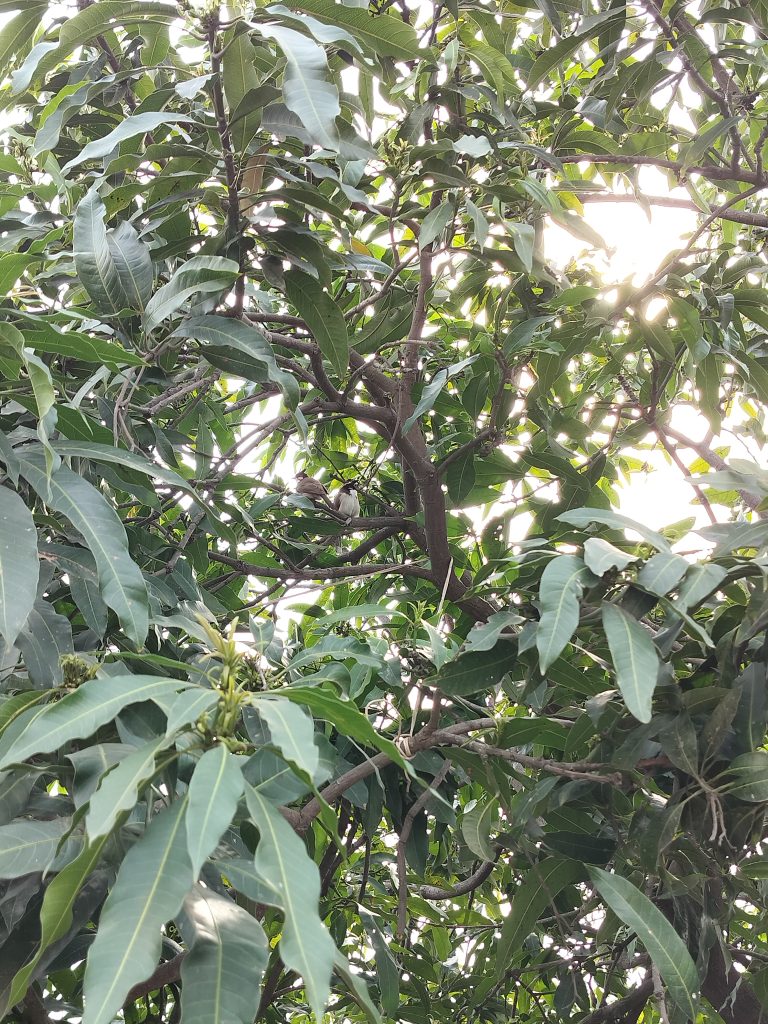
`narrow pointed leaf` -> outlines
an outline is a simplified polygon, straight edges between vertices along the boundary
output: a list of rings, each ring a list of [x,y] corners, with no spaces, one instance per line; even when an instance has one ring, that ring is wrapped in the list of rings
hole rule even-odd
[[[663,535],[619,513],[608,510],[596,508],[582,508],[569,511],[556,516],[558,520],[582,529],[593,523],[599,523],[613,529],[620,529],[631,530],[660,550],[667,552],[670,548],[670,544]]]
[[[762,803],[768,801],[768,752],[761,750],[755,750],[741,755],[734,759],[727,770],[727,776],[735,776],[735,782],[728,781],[725,787],[726,791],[740,800],[748,802]]]
[[[61,168],[64,175],[71,169],[89,160],[96,160],[110,155],[122,142],[172,124],[188,123],[192,120],[188,116],[167,111],[139,113],[126,118],[111,132],[102,138],[87,143],[79,153]]]
[[[654,594],[664,596],[677,585],[690,567],[688,560],[672,552],[660,552],[648,560],[638,575],[637,581],[639,585]]]
[[[611,569],[621,570],[637,560],[637,556],[627,554],[601,538],[588,538],[584,545],[584,560],[586,565],[595,576],[602,576]]]
[[[129,222],[123,222],[107,234],[108,248],[118,275],[119,281],[128,306],[132,309],[143,311],[151,296],[153,284],[153,268],[149,249],[140,239],[137,232]]]
[[[261,982],[269,956],[269,947],[263,928],[256,919],[229,899],[197,884],[184,901],[182,929],[189,951],[182,965],[182,1018],[185,1024],[252,1024],[258,1008]]]
[[[406,768],[406,764],[395,744],[388,738],[379,734],[366,716],[359,711],[351,701],[343,700],[327,690],[316,687],[290,686],[279,691],[280,697],[304,705],[309,708],[316,717],[332,723],[342,734],[387,754],[391,760],[402,768]],[[255,706],[259,709],[259,704],[255,701]]]
[[[147,304],[144,317],[144,325],[147,332],[154,330],[162,321],[173,314],[193,295],[201,293],[220,293],[226,290],[234,281],[239,271],[238,264],[234,261],[220,256],[193,256],[176,271],[170,281],[156,292]]]
[[[310,14],[322,21],[346,28],[351,35],[377,54],[392,57],[399,60],[408,60],[414,58],[418,51],[418,40],[414,29],[400,19],[384,15],[373,17],[366,10],[338,4],[330,0],[294,0],[292,7]]]
[[[129,305],[107,238],[105,205],[93,186],[78,205],[74,219],[73,240],[75,265],[78,276],[95,307],[102,313],[116,314]]]
[[[148,629],[148,601],[146,585],[140,570],[130,557],[125,529],[118,515],[100,492],[87,481],[62,465],[52,476],[50,482],[50,497],[45,499],[51,508],[63,514],[82,535],[97,564],[101,592],[106,604],[115,611],[128,637],[138,646],[142,645]],[[21,469],[25,477],[42,496],[46,494],[45,475],[39,461],[30,452],[21,463]]]
[[[248,785],[246,795],[249,810],[260,836],[255,858],[255,867],[265,884],[273,890],[286,918],[279,949],[285,965],[301,974],[306,987],[308,1000],[318,1022],[322,1019],[330,988],[330,980],[336,950],[332,939],[319,915],[320,879],[318,867],[309,857],[303,843],[277,809]]]
[[[10,997],[10,1005],[14,1005],[22,999],[32,978],[36,965],[47,948],[67,933],[73,921],[73,908],[78,894],[97,863],[108,837],[104,835],[86,847],[76,859],[59,872],[47,887],[40,912],[41,935],[34,957],[14,976]]]
[[[489,840],[491,831],[497,823],[499,806],[498,801],[494,798],[486,800],[478,800],[474,807],[464,814],[461,825],[462,835],[470,850],[483,860],[489,861],[494,859],[494,852]]]
[[[243,791],[243,779],[238,759],[221,744],[205,752],[197,764],[189,786],[189,810],[187,818],[187,842],[194,878],[198,877],[203,865],[216,846],[232,819]]]
[[[559,657],[575,631],[579,620],[579,603],[584,581],[589,578],[589,573],[582,559],[574,555],[567,554],[558,556],[548,563],[541,576],[539,601],[541,616],[535,634],[541,672],[545,673],[551,664]]]
[[[622,922],[633,930],[646,948],[666,985],[670,995],[679,1008],[686,1013],[688,1018],[695,1020],[699,983],[696,967],[685,944],[664,915],[648,898],[627,879],[596,867],[589,867],[589,874],[601,897]]]
[[[164,736],[131,753],[109,772],[103,776],[98,789],[90,799],[88,812],[86,816],[86,830],[91,841],[111,832],[123,812],[131,810],[136,802],[139,790],[155,773],[156,754],[168,743]]]
[[[62,837],[67,831],[71,824],[69,819],[54,819],[50,821],[17,820],[5,826],[0,826],[0,879],[13,879],[34,872],[42,872],[52,863]]]
[[[36,528],[31,513],[22,499],[14,491],[0,485],[0,633],[9,647],[13,645],[34,606],[39,573]]]
[[[299,399],[299,390],[294,378],[289,374],[278,367],[271,347],[265,336],[254,327],[242,321],[216,315],[209,315],[186,320],[174,332],[175,336],[192,338],[205,344],[218,347],[233,348],[264,366],[268,380],[278,384],[283,392],[290,407],[295,408]]]
[[[516,655],[516,645],[510,641],[503,640],[496,643],[489,651],[470,651],[447,663],[430,679],[430,683],[439,689],[448,696],[466,696],[488,690],[499,684],[504,677],[514,666]]]
[[[54,448],[61,455],[68,458],[75,457],[84,458],[99,462],[113,463],[153,477],[189,495],[196,501],[202,504],[203,500],[193,486],[176,472],[153,462],[140,454],[97,442],[63,439],[55,440]]]
[[[325,359],[330,362],[338,376],[342,377],[346,374],[349,356],[349,341],[346,324],[341,311],[329,293],[325,291],[320,283],[304,272],[294,269],[285,278],[287,298],[306,322]]]
[[[254,707],[267,726],[273,743],[281,752],[284,758],[294,764],[312,778],[319,766],[319,750],[315,743],[313,720],[303,709],[288,701],[269,698],[254,700]]]
[[[650,722],[652,715],[652,698],[659,670],[659,655],[648,632],[638,621],[614,604],[605,604],[602,610],[603,625],[606,633],[620,691],[629,711],[641,722]]]
[[[185,687],[185,682],[160,677],[137,675],[133,676],[98,678],[88,681],[59,701],[27,709],[5,730],[0,741],[0,769],[38,754],[51,753],[71,740],[85,738],[110,721],[127,706],[163,695]]]
[[[552,857],[539,862],[528,871],[522,883],[515,891],[511,901],[511,910],[503,924],[497,950],[497,977],[502,975],[543,912],[549,907],[552,901],[563,888],[583,877],[583,868],[578,862]]]
[[[341,113],[337,87],[329,80],[327,58],[322,47],[299,31],[280,25],[259,25],[259,30],[263,35],[275,40],[285,56],[287,64],[283,80],[283,97],[286,107],[298,116],[312,139],[317,145],[335,152],[339,149],[340,142],[335,118]]]
[[[109,1024],[117,1014],[132,986],[145,979],[152,973],[160,957],[162,926],[177,914],[194,880],[187,851],[185,822],[186,800],[180,800],[154,817],[142,838],[131,847],[122,863],[118,876],[100,915],[98,931],[88,956],[84,980],[84,1007],[83,1024]]]

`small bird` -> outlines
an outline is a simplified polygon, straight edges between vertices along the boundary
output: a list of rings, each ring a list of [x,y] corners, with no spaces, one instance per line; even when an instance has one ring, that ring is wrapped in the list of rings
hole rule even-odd
[[[296,476],[298,482],[295,489],[297,494],[303,495],[310,498],[316,504],[321,503],[330,504],[327,490],[322,482],[309,476],[304,471],[300,471]]]
[[[347,519],[348,523],[351,519],[359,517],[360,513],[360,503],[358,495],[355,493],[357,486],[355,482],[347,482],[337,491],[333,499],[333,508]]]

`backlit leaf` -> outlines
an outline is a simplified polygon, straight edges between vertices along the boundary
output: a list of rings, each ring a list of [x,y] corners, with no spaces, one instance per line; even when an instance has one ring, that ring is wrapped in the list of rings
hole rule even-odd
[[[628,709],[640,722],[650,722],[652,713],[652,700],[659,669],[659,657],[655,646],[647,630],[621,608],[613,604],[604,604],[602,611],[603,623],[612,657],[618,685]]]
[[[698,973],[684,942],[661,911],[638,889],[627,879],[595,867],[589,867],[589,874],[601,897],[622,922],[634,931],[649,953],[667,987],[669,993],[677,1006],[691,1018],[695,1020],[699,986]]]

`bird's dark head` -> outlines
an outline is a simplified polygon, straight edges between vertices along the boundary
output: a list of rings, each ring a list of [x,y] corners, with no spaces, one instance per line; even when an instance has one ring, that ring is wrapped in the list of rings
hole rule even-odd
[[[352,491],[357,489],[358,485],[353,481],[349,481],[351,482],[346,482],[342,485],[341,490],[348,493]]]
[[[296,474],[296,479],[299,480],[307,479],[308,475],[305,471],[301,471]]]

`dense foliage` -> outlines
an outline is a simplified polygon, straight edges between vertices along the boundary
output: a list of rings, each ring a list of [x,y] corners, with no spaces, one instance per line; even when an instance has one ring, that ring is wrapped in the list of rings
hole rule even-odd
[[[768,291],[765,286],[768,5],[762,0],[449,0],[213,5],[142,0],[2,0],[0,38],[4,122],[0,198],[0,766],[0,1012],[9,1021],[157,1022],[350,1021],[758,1022],[768,1002],[766,879],[768,592],[768,472],[743,457],[742,440],[761,451],[768,394]],[[698,228],[640,289],[627,280],[606,291],[592,254],[603,244],[583,216],[586,203],[603,200],[699,210]],[[641,469],[644,448],[663,451],[711,525],[692,533],[693,519],[656,531],[617,513],[617,484]],[[334,489],[356,479],[363,509],[353,520],[295,491],[300,468]],[[584,254],[567,267],[547,262],[542,239],[549,222],[582,239]],[[703,441],[683,436],[670,416],[675,403],[698,410],[708,429]],[[658,169],[674,194],[645,194],[644,168]]]

